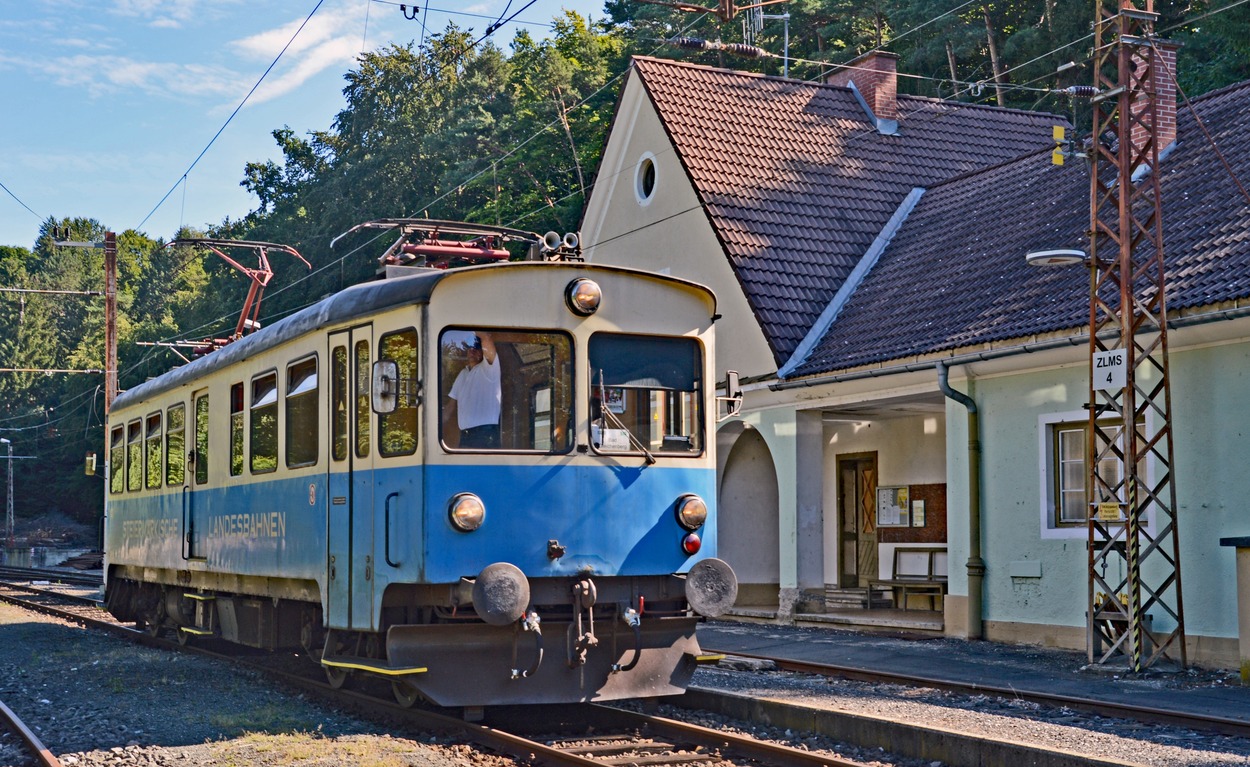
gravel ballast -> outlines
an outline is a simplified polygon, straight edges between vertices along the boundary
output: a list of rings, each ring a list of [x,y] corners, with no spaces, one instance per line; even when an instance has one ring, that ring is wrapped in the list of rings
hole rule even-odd
[[[882,718],[892,721],[1068,751],[1075,754],[1155,767],[1184,767],[1250,764],[1250,741],[1216,733],[1110,718],[1062,707],[1042,705],[1025,700],[965,694],[891,684],[879,684],[760,669],[758,662],[741,662],[734,671],[732,661],[719,667],[700,668],[692,685],[754,698]],[[981,642],[974,646],[960,639],[909,640],[895,637],[858,635],[854,641],[871,643],[886,658],[893,647],[932,654],[935,674],[944,659],[975,651],[980,662],[1007,666],[1025,661],[1055,675],[1098,672],[1083,670],[1083,657],[1073,652]],[[1139,678],[1108,676],[1105,682],[1139,690],[1144,706],[1159,703],[1153,692],[1173,688],[1238,686],[1236,674],[1193,669],[1182,673]],[[822,628],[720,623],[718,629],[757,635],[782,644],[800,642],[808,646],[825,641],[836,647],[838,632]]]
[[[0,605],[0,696],[65,764],[77,767],[256,765],[266,766],[352,764],[411,765],[434,767],[503,767],[516,762],[441,738],[408,733],[406,737],[285,688],[263,675],[218,660],[135,646],[113,637],[7,605]],[[768,700],[841,711],[1025,743],[1134,764],[1168,767],[1250,765],[1250,744],[1244,739],[1118,720],[1016,700],[955,694],[929,689],[865,683],[759,669],[758,664],[743,664],[743,670],[704,668],[696,672],[695,685]],[[827,750],[868,763],[947,767],[939,761],[898,758],[878,750],[834,742],[815,733],[773,728],[665,705],[660,713],[707,726],[745,732],[812,750]],[[0,765],[23,765],[15,737],[0,733]],[[822,630],[756,627],[796,641],[820,641]],[[1196,674],[1170,680],[1166,684],[1226,684],[1228,675]],[[936,655],[960,651],[958,639],[926,643]],[[1071,658],[1055,655],[1056,670]]]
[[[216,660],[137,646],[109,636],[5,604],[0,604],[0,697],[65,765],[76,767],[207,767],[211,765],[340,765],[344,764],[419,765],[423,767],[506,767],[517,763],[439,738],[397,737],[370,723],[282,688],[263,675]],[[24,751],[14,736],[4,730],[0,740],[0,765],[21,765]]]

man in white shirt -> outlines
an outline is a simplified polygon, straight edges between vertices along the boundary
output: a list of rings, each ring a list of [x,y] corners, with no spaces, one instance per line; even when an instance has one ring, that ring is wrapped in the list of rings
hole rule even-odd
[[[499,423],[501,411],[501,379],[497,351],[491,333],[477,333],[473,345],[466,347],[467,363],[457,376],[449,393],[450,400],[445,411],[445,425],[455,424],[459,432],[459,449],[498,449],[500,445]]]

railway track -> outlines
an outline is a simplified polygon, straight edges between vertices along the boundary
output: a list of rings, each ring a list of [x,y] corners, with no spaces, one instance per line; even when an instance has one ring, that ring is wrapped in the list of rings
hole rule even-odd
[[[774,662],[779,670],[838,677],[856,681],[916,687],[928,687],[964,695],[988,695],[1034,702],[1044,706],[1060,706],[1097,715],[1160,725],[1184,727],[1238,737],[1250,738],[1250,723],[1235,718],[1196,714],[1143,705],[1127,705],[1119,702],[1045,692],[1024,690],[1018,687],[998,687],[981,683],[969,684],[937,678],[823,663],[800,662],[736,651],[733,655]],[[8,581],[12,578],[33,577],[47,579],[66,574],[75,585],[100,585],[100,578],[76,573],[56,573],[28,568],[0,567],[0,581]],[[26,586],[27,590],[37,591],[36,587]]]
[[[524,733],[533,741],[539,741],[557,752],[550,757],[562,765],[663,765],[674,767],[689,765],[775,765],[779,767],[862,767],[862,763],[849,761],[827,752],[812,752],[676,720],[602,705],[588,704],[580,706],[535,707],[506,710],[491,715],[490,726],[512,733]]]
[[[479,724],[439,711],[402,707],[388,699],[387,690],[367,682],[360,690],[332,689],[311,663],[301,672],[276,667],[264,658],[234,656],[155,637],[141,629],[117,623],[95,605],[85,605],[71,595],[6,583],[0,585],[0,600],[112,633],[137,643],[195,652],[245,666],[337,705],[347,704],[372,716],[398,722],[421,733],[446,732],[527,763],[573,767],[602,767],[606,765],[634,765],[650,767],[683,767],[706,764],[715,767],[860,767],[860,763],[842,759],[833,754],[805,751],[740,735],[664,718],[597,705],[525,707],[514,709],[492,709],[492,722]]]
[[[1193,713],[1142,705],[1129,705],[1113,701],[984,684],[968,684],[946,679],[833,664],[825,664],[776,658],[764,655],[734,652],[734,656],[773,662],[778,670],[840,678],[863,682],[893,684],[911,687],[926,687],[966,695],[987,695],[1057,707],[1065,707],[1101,716],[1208,731],[1250,739],[1250,723],[1240,719]],[[711,649],[707,652],[724,652]]]
[[[7,581],[45,581],[70,585],[93,587],[100,587],[103,582],[100,576],[86,573],[40,568],[30,568],[10,566],[0,566],[0,580]]]
[[[43,744],[30,728],[26,726],[8,706],[0,701],[0,718],[5,726],[16,734],[24,745],[26,751],[33,762],[41,767],[61,767],[61,763]]]
[[[1225,717],[1200,715],[1146,706],[1129,706],[1107,701],[1003,688],[980,684],[962,684],[941,679],[867,670],[855,667],[781,660],[762,655],[736,654],[741,657],[753,657],[774,662],[780,670],[845,678],[862,681],[939,689],[967,695],[991,695],[1090,712],[1094,714],[1250,738],[1250,727],[1243,721]],[[575,733],[550,739],[554,750],[543,758],[554,764],[590,764],[576,761],[578,757],[602,764],[611,759],[626,759],[613,753],[635,753],[628,761],[637,761],[637,754],[648,752],[644,764],[699,764],[734,750],[724,733],[698,738],[655,724],[645,728],[655,743],[637,742],[633,747],[625,737],[586,739]],[[89,624],[135,641],[167,646],[174,643],[156,639],[129,625],[119,625],[95,604],[66,605],[74,597],[60,593],[24,593],[13,585],[0,587],[0,598]],[[514,742],[493,743],[505,734],[499,727],[465,733],[464,737],[505,753],[539,753],[545,751],[524,738]],[[290,672],[261,669],[338,703],[342,692],[321,692],[325,686],[318,669],[310,664],[309,675],[282,677]],[[368,705],[379,716],[406,718],[389,702],[374,701]],[[798,751],[775,763],[806,764],[807,752]],[[445,730],[450,724],[424,720],[417,726]],[[464,731],[467,725],[453,718],[454,730]],[[601,737],[606,726],[600,720],[594,726]],[[827,756],[817,763],[838,764]],[[358,706],[367,706],[362,698],[355,701]],[[24,585],[25,591],[41,591]],[[226,656],[232,662],[239,662],[237,658]],[[750,750],[744,743],[741,752]],[[0,571],[0,581],[7,577]]]

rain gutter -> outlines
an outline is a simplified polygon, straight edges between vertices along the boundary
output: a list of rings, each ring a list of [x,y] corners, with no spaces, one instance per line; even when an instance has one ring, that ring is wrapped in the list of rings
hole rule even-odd
[[[948,381],[948,368],[940,359],[936,364],[939,388],[945,396],[964,406],[967,411],[968,451],[968,516],[969,556],[966,564],[967,574],[967,614],[966,635],[968,639],[983,639],[983,582],[986,566],[982,557],[981,506],[981,446],[979,436],[979,415],[976,403],[970,396],[951,387]]]

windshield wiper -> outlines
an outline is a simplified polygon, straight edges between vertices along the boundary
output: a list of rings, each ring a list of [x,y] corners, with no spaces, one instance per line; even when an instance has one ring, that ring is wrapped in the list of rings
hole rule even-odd
[[[630,443],[643,453],[647,464],[652,465],[656,463],[656,458],[646,446],[623,423],[607,406],[606,391],[602,369],[600,369],[600,380],[599,384],[600,392],[600,430],[606,432],[604,421],[609,420],[617,429],[625,431]]]

